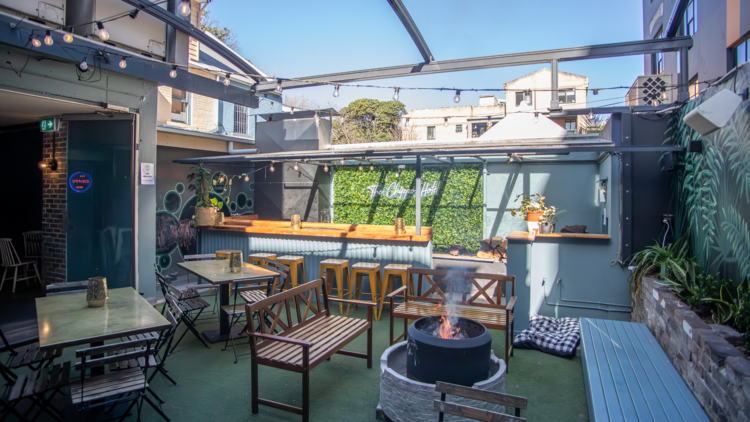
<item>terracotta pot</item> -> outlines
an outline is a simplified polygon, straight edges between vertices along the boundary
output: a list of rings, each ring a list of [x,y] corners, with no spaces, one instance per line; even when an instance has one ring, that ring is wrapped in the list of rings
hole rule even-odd
[[[531,222],[539,222],[539,221],[543,214],[542,212],[527,212],[526,215],[526,221]]]
[[[216,214],[216,208],[205,208],[199,207],[195,209],[195,218],[197,226],[211,226],[215,225],[216,219],[215,212]]]

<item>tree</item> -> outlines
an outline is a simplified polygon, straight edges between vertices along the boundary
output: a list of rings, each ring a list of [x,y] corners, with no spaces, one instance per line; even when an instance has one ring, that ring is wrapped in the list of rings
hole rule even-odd
[[[373,99],[359,99],[338,111],[342,115],[333,122],[333,136],[332,143],[337,144],[364,143],[398,141],[402,139],[399,124],[402,115],[406,113],[405,105],[398,101],[387,101],[383,102]]]
[[[228,47],[236,52],[240,52],[240,46],[239,42],[236,38],[236,33],[230,28],[222,27],[217,19],[211,16],[209,11],[203,6],[200,11],[199,26],[200,30],[212,34],[221,41]]]
[[[581,134],[589,134],[600,133],[603,129],[609,117],[605,115],[594,115],[593,119],[590,120],[588,116],[584,116],[581,123]]]
[[[294,107],[295,110],[315,110],[320,108],[317,102],[312,100],[306,96],[286,95],[283,98],[283,105],[291,107]]]

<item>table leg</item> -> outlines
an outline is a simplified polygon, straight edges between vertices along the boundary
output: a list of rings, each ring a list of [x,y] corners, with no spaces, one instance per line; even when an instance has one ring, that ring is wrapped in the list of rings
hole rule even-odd
[[[105,371],[105,366],[99,366],[90,369],[91,376],[95,376],[104,375]],[[96,347],[103,346],[104,342],[102,341],[98,341],[100,342],[94,342],[90,343],[90,347]],[[104,357],[104,355],[100,354],[98,355],[93,355],[89,358],[92,359],[96,359]]]

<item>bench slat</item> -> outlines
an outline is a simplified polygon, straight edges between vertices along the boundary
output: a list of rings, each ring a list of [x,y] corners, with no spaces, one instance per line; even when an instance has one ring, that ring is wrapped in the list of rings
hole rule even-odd
[[[507,326],[505,309],[491,308],[482,308],[466,305],[455,305],[450,308],[452,315],[469,318],[482,323],[491,329],[499,329],[503,330]],[[413,319],[417,319],[418,317],[440,315],[446,314],[447,307],[425,302],[408,302],[397,305],[393,312],[393,317]],[[513,315],[511,313],[511,323],[513,319]]]
[[[583,365],[590,419],[594,421],[614,420],[629,421],[708,421],[709,419],[645,324],[581,318],[581,342]]]

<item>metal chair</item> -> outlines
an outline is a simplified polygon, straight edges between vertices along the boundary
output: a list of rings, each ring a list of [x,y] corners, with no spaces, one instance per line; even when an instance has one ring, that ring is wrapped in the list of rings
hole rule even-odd
[[[126,416],[137,403],[138,420],[140,420],[140,414],[144,400],[158,413],[166,420],[170,420],[163,412],[147,395],[147,385],[148,370],[151,366],[154,350],[152,346],[158,339],[151,337],[147,337],[140,340],[125,342],[89,348],[76,351],[76,357],[82,360],[75,365],[76,370],[81,371],[80,384],[72,384],[70,394],[73,404],[78,406],[80,412],[103,406],[115,406],[124,402],[131,402],[126,412]],[[143,367],[134,367],[123,371],[113,372],[102,375],[86,377],[86,369],[103,366],[123,359],[143,360]],[[99,355],[124,349],[126,353],[118,353],[114,356],[100,357],[93,357]],[[98,399],[116,396],[118,397],[108,400],[102,401]]]
[[[49,349],[43,352],[39,350],[39,342],[30,343],[23,341],[27,345],[13,347],[12,341],[8,341],[1,328],[0,330],[0,339],[2,342],[0,345],[0,352],[9,351],[9,357],[5,365],[9,369],[16,369],[24,367],[28,367],[33,370],[37,370],[44,366],[48,366],[54,359],[61,356],[64,349],[62,348]]]
[[[14,268],[13,287],[13,293],[15,293],[16,284],[18,280],[27,280],[27,285],[29,285],[28,279],[35,278],[39,280],[40,286],[43,286],[43,284],[37,268],[36,262],[22,262],[19,257],[14,247],[10,238],[0,238],[0,265],[5,267],[3,274],[2,281],[0,281],[0,289],[1,291],[6,277],[6,274],[9,268]],[[18,276],[18,270],[21,266],[24,270],[24,275],[20,279]],[[33,266],[35,275],[28,275],[29,266]]]
[[[219,302],[216,297],[220,289],[216,287],[216,292],[214,292],[214,286],[210,284],[204,284],[200,283],[200,279],[198,280],[199,282],[195,284],[190,284],[189,280],[190,276],[190,273],[187,274],[188,282],[186,288],[191,288],[195,290],[209,288],[208,296],[214,296],[215,298],[214,305],[212,310],[212,314],[216,314],[217,307]],[[187,262],[203,260],[216,260],[216,254],[198,254],[196,255],[187,255],[183,256],[183,260]]]
[[[171,355],[187,333],[189,331],[193,333],[206,348],[210,349],[210,347],[205,341],[202,336],[197,330],[195,326],[195,322],[205,308],[210,306],[208,303],[199,298],[195,299],[190,299],[181,301],[171,293],[167,293],[166,297],[167,303],[171,309],[175,314],[179,312],[184,314],[181,320],[186,326],[186,330],[171,349],[166,352]],[[191,316],[194,312],[196,316]]]
[[[49,368],[39,369],[35,371],[12,377],[7,374],[13,374],[6,366],[0,363],[0,373],[7,383],[5,394],[0,394],[0,420],[5,420],[11,413],[22,421],[30,420],[34,422],[44,411],[56,421],[63,421],[63,413],[51,403],[57,394],[63,394],[61,390],[69,384],[70,378],[71,361],[62,363],[58,363]],[[25,400],[32,401],[32,406],[28,408],[25,414],[21,414],[17,408]],[[39,408],[34,417],[28,418],[35,406]]]

